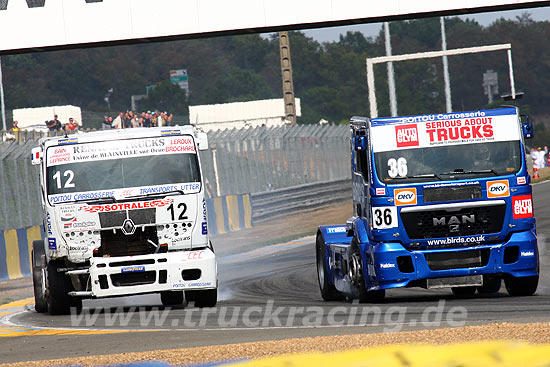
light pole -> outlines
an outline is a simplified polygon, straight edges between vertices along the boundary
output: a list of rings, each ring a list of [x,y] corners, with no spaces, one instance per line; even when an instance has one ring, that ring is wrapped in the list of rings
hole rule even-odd
[[[0,59],[0,102],[1,108],[2,122],[3,130],[7,130],[6,121],[5,107],[4,94],[3,84],[2,75],[2,69],[1,56]]]

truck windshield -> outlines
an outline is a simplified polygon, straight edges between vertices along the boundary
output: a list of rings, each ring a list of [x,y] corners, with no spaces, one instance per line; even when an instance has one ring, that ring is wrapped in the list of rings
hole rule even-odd
[[[374,153],[375,159],[376,173],[381,181],[390,183],[416,182],[440,180],[454,180],[510,174],[518,172],[521,167],[521,148],[520,141],[512,141],[492,142],[409,149],[380,152]]]
[[[46,182],[48,195],[67,194],[67,200],[72,200],[70,194],[79,192],[101,191],[172,184],[201,183],[201,178],[198,160],[193,139],[189,136],[177,137],[155,137],[77,144],[54,146],[48,148],[46,154]]]

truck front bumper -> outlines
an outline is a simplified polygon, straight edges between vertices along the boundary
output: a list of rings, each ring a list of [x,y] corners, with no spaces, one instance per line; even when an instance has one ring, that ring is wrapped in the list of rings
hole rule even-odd
[[[531,230],[512,234],[507,242],[503,243],[460,248],[407,250],[400,243],[380,243],[373,246],[366,246],[363,259],[367,265],[365,273],[369,290],[394,288],[418,285],[423,285],[420,280],[440,278],[463,277],[477,275],[499,274],[517,277],[532,276],[538,275],[538,252],[536,235]]]
[[[161,291],[180,290],[212,289],[217,288],[217,267],[214,253],[209,248],[204,249],[135,256],[106,258],[102,257],[95,257],[90,260],[90,269],[91,293],[87,296],[95,298],[161,292]]]

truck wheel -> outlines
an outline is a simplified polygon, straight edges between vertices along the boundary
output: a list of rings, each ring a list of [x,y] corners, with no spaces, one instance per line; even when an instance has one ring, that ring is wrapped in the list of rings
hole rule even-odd
[[[539,280],[539,276],[523,277],[506,277],[504,281],[507,290],[510,296],[531,296],[536,292],[538,285]]]
[[[483,278],[483,286],[477,287],[477,289],[478,293],[483,294],[491,294],[498,293],[501,287],[501,282],[502,284],[501,278],[499,278],[489,277],[484,275]]]
[[[57,271],[57,269],[63,266],[63,263],[55,261],[50,261],[47,266],[47,290],[46,295],[48,310],[51,315],[62,315],[69,314],[71,306],[81,310],[82,305],[82,299],[75,299],[67,294],[72,290],[72,285],[69,277],[68,277],[63,273]]]
[[[380,302],[384,300],[385,296],[385,290],[376,290],[368,291],[366,286],[366,282],[364,278],[361,255],[360,254],[360,249],[358,244],[358,240],[354,237],[351,242],[352,253],[352,257],[351,262],[349,268],[349,274],[353,284],[358,291],[360,303],[371,303]]]
[[[183,291],[166,291],[160,293],[162,304],[165,306],[180,305],[183,303],[184,299],[184,295]]]
[[[344,297],[328,280],[325,257],[326,257],[326,249],[324,241],[321,233],[318,232],[316,242],[316,252],[317,272],[319,285],[321,294],[324,301],[333,301],[342,300]]]
[[[46,267],[44,243],[41,239],[33,242],[32,259],[32,266],[33,286],[35,302],[35,310],[39,313],[44,313],[48,311],[48,307],[46,299],[46,288],[45,269]]]
[[[193,297],[195,302],[195,306],[200,308],[207,307],[214,307],[217,302],[217,289],[210,289],[208,290],[201,290],[193,291]]]
[[[464,287],[452,287],[451,289],[453,294],[457,296],[465,296],[472,295],[476,292],[477,288],[476,286],[468,286]]]

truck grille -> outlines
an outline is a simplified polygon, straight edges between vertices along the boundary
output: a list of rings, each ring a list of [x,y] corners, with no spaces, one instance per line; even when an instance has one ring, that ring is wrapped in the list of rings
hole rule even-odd
[[[101,245],[98,250],[97,256],[108,256],[113,257],[142,255],[154,253],[156,248],[149,240],[158,245],[158,240],[156,226],[149,226],[144,229],[138,228],[136,229],[134,234],[128,235],[124,234],[121,229],[111,230],[105,230],[101,231]]]
[[[463,236],[496,233],[501,232],[505,214],[506,205],[503,201],[495,204],[481,205],[460,208],[455,206],[446,208],[442,205],[432,210],[426,210],[421,207],[411,209],[407,211],[402,210],[400,215],[409,239],[424,239]]]
[[[456,201],[478,199],[482,198],[482,194],[481,185],[477,185],[459,186],[445,187],[433,188],[428,188],[423,190],[423,202],[426,203],[446,201]]]
[[[146,271],[144,272],[112,274],[111,279],[113,286],[117,287],[122,286],[130,286],[150,284],[155,283],[156,279],[156,271]]]
[[[478,250],[454,252],[449,252],[429,253],[425,254],[426,261],[430,269],[435,271],[440,270],[444,270],[466,268],[474,268],[487,266],[490,252],[487,248],[482,250]]]
[[[148,209],[143,209],[123,211],[103,212],[99,213],[100,224],[102,228],[121,227],[124,221],[127,217],[126,211],[128,214],[128,218],[132,220],[135,225],[140,225],[155,224],[156,214],[155,208],[150,208]]]

